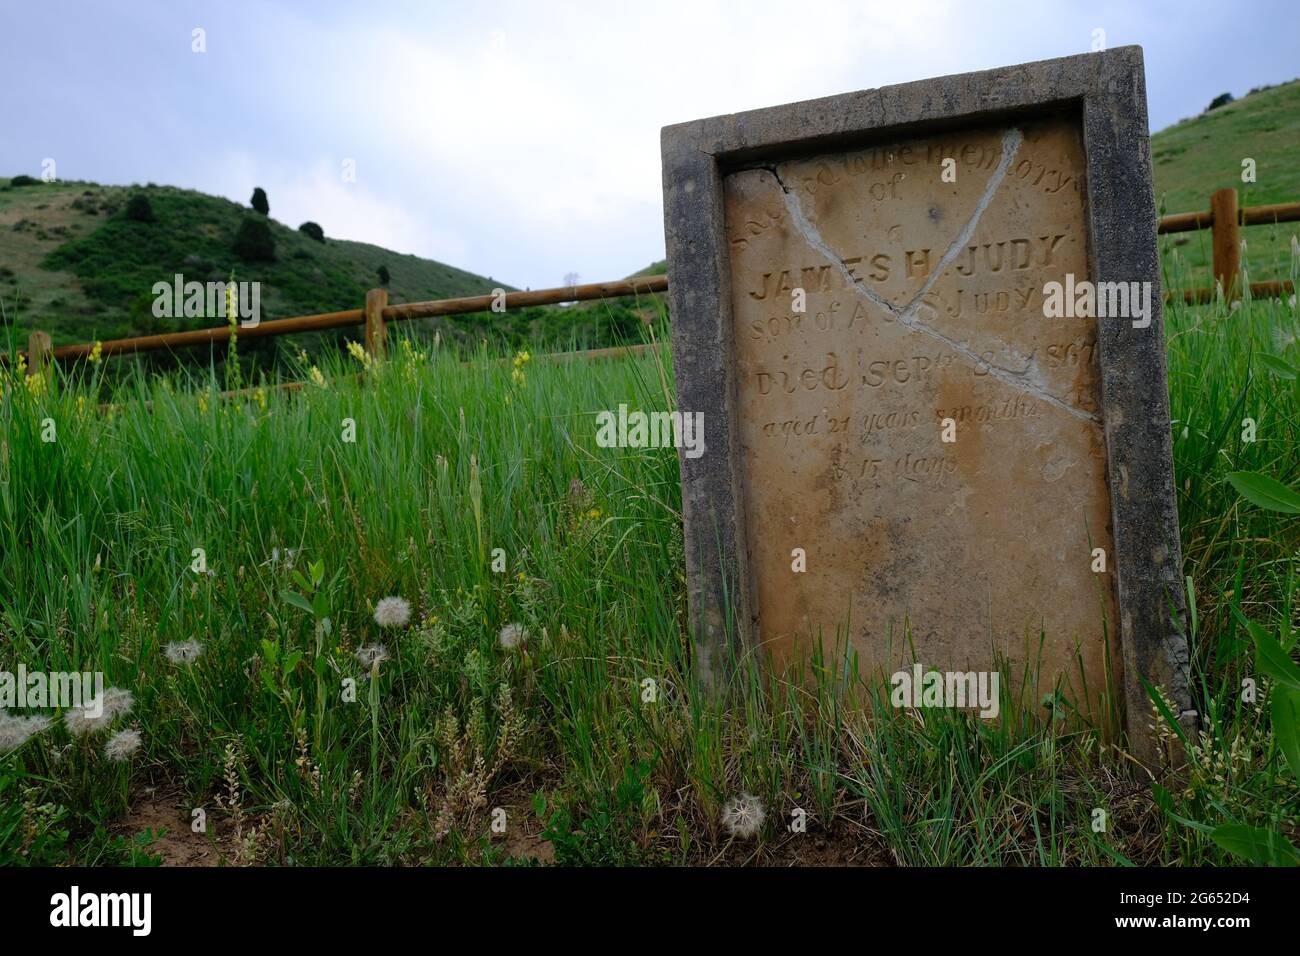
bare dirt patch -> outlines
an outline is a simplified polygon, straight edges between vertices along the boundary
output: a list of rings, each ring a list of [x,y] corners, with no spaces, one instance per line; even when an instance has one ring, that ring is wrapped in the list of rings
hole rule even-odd
[[[147,852],[162,856],[162,866],[200,867],[220,865],[229,852],[208,835],[192,832],[189,808],[180,789],[143,788],[136,793],[126,818],[114,828],[129,839],[151,829],[158,837],[147,848]]]

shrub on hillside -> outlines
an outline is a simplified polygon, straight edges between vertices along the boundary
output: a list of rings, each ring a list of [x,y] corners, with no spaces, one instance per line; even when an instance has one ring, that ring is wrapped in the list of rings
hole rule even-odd
[[[269,215],[269,202],[265,191],[260,187],[256,187],[252,195],[250,202],[253,209],[264,216]]]
[[[1208,112],[1233,102],[1234,98],[1230,93],[1226,92],[1213,99],[1205,111]]]
[[[382,265],[377,269],[377,274],[380,285],[385,286],[389,284],[391,277],[388,269],[386,265]]]
[[[10,181],[11,186],[16,187],[38,185],[40,184],[40,180],[30,176],[21,174],[13,177]]]
[[[308,221],[301,224],[298,229],[301,233],[318,242],[325,243],[325,238],[322,227],[313,221]]]
[[[136,193],[131,196],[126,204],[124,212],[125,218],[132,221],[148,223],[156,221],[151,204],[147,196],[141,193]]]
[[[275,240],[268,223],[264,220],[250,217],[243,220],[234,239],[233,250],[238,257],[247,262],[275,262]]]

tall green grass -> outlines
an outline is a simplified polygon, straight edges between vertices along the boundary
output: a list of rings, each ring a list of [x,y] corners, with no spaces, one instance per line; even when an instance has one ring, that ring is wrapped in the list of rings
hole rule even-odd
[[[1255,470],[1294,486],[1300,479],[1298,383],[1260,369],[1259,354],[1295,355],[1296,309],[1277,301],[1168,310],[1174,448],[1189,594],[1197,610],[1192,663],[1206,733],[1192,744],[1192,765],[1162,810],[1134,762],[1090,728],[1058,729],[1033,711],[995,723],[928,709],[882,719],[881,685],[823,660],[781,680],[743,660],[725,703],[695,692],[687,631],[678,463],[674,450],[597,448],[595,413],[619,406],[665,411],[674,404],[669,351],[601,363],[554,363],[482,350],[469,358],[419,342],[392,342],[390,360],[372,369],[327,358],[319,385],[221,399],[215,369],[134,378],[107,396],[101,367],[60,373],[40,395],[10,376],[0,407],[0,668],[100,669],[137,699],[119,726],[138,726],[144,746],[123,764],[102,755],[104,735],[73,739],[57,725],[0,758],[0,861],[147,863],[167,839],[133,839],[131,809],[150,786],[176,805],[173,833],[188,835],[200,807],[216,854],[233,863],[505,863],[543,840],[558,863],[735,863],[766,861],[1019,865],[1229,863],[1236,859],[1178,817],[1279,827],[1294,840],[1300,799],[1270,733],[1267,706],[1242,702],[1241,679],[1255,675],[1249,639],[1232,609],[1273,629],[1295,612],[1296,521],[1243,503],[1225,475]],[[766,811],[757,840],[736,838],[723,819],[740,793],[753,795]],[[395,594],[413,605],[411,625],[387,632],[374,622],[374,603]],[[205,647],[193,666],[169,662],[165,645],[192,639]],[[388,659],[369,667],[354,652],[382,642]],[[515,648],[498,637],[511,624],[528,634]],[[1244,417],[1256,420],[1256,442],[1241,441]]]

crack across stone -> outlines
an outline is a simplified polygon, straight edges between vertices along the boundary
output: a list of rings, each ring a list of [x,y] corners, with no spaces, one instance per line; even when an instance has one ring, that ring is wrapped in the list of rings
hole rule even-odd
[[[1034,366],[1032,360],[1021,370],[1009,369],[987,362],[966,345],[922,322],[917,315],[924,299],[945,270],[970,240],[982,216],[1002,183],[1023,140],[1020,130],[1013,127],[1004,132],[1000,162],[992,173],[972,214],[937,263],[916,294],[900,309],[868,287],[846,267],[842,259],[825,241],[816,227],[804,213],[799,198],[784,182],[775,165],[763,167],[772,174],[783,193],[786,208],[795,227],[808,245],[829,261],[841,274],[848,286],[869,302],[884,310],[908,329],[937,339],[1010,388],[1043,401],[1079,419],[1100,425],[1097,417],[1060,399],[1034,378]]]

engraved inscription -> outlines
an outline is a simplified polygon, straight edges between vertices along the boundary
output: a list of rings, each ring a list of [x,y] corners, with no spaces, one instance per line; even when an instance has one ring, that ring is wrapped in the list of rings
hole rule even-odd
[[[1043,318],[1043,283],[1088,274],[1083,154],[1076,120],[1052,117],[1007,128],[979,129],[736,170],[724,177],[725,226],[731,264],[744,503],[759,638],[780,666],[845,630],[865,672],[900,670],[914,659],[945,670],[990,670],[1018,665],[1005,679],[1016,690],[1026,664],[1040,674],[1034,693],[1048,693],[1059,677],[1064,693],[1099,715],[1107,688],[1105,635],[1117,635],[1113,578],[1091,572],[1092,548],[1112,549],[1103,434],[1099,418],[1095,318]],[[788,555],[803,547],[811,559],[806,573],[791,575]],[[945,157],[957,162],[956,182],[941,177]],[[1108,655],[1118,675],[1119,649],[1112,644]]]

